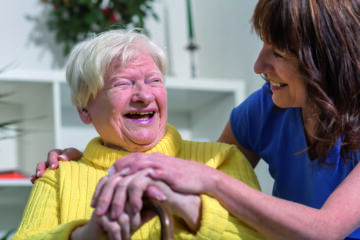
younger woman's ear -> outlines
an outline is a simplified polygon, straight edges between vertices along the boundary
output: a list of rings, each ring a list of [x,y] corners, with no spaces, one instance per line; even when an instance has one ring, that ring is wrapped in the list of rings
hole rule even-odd
[[[91,124],[92,122],[92,120],[87,108],[85,107],[83,108],[77,108],[77,109],[79,116],[83,123],[87,124]]]

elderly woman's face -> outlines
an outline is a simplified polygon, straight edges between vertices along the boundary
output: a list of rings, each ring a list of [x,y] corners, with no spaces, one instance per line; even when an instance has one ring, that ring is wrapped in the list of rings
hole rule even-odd
[[[100,90],[95,99],[91,99],[88,104],[86,109],[91,121],[102,138],[105,146],[123,149],[129,151],[145,151],[153,147],[161,140],[165,133],[167,117],[167,93],[164,84],[163,76],[161,72],[150,55],[146,54],[139,54],[125,66],[121,66],[119,61],[114,61],[111,65],[104,79],[104,88]]]
[[[254,71],[259,74],[265,73],[270,81],[270,85],[273,93],[272,97],[274,104],[281,108],[298,107],[306,108],[306,88],[305,83],[298,69],[298,59],[294,55],[274,49],[271,45],[264,43],[263,47],[254,66]]]

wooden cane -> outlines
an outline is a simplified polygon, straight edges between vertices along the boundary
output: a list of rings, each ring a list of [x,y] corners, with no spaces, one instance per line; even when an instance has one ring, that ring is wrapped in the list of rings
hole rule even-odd
[[[143,204],[143,208],[155,211],[159,217],[160,218],[161,228],[161,240],[174,240],[174,228],[173,217],[170,211],[166,205],[162,202],[152,198],[144,198]]]

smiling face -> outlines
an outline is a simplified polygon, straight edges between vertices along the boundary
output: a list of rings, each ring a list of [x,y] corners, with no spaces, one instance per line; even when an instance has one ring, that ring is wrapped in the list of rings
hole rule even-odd
[[[255,73],[260,74],[266,74],[269,80],[272,92],[273,92],[272,98],[275,105],[282,108],[297,107],[306,108],[306,88],[305,83],[298,69],[298,60],[295,55],[287,53],[274,49],[271,45],[264,43],[261,51],[255,63],[254,68]]]
[[[96,97],[90,100],[84,109],[78,109],[80,117],[84,123],[92,123],[102,138],[105,146],[130,151],[145,151],[155,146],[161,140],[165,133],[167,117],[167,93],[164,84],[163,76],[161,72],[150,55],[146,54],[138,54],[125,66],[121,66],[119,59],[112,62],[104,78],[104,88],[99,91]]]

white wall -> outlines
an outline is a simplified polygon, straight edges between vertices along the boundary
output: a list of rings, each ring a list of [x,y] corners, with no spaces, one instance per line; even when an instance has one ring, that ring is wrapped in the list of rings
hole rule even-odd
[[[261,86],[263,81],[253,73],[253,64],[256,59],[261,43],[256,34],[251,32],[251,26],[250,22],[252,14],[256,1],[250,1],[228,0],[224,1],[214,0],[192,0],[193,25],[196,41],[199,47],[195,54],[196,62],[197,77],[211,78],[246,79],[249,93]],[[165,19],[167,24],[150,21],[151,35],[155,41],[161,45],[166,46],[167,50],[170,54],[170,74],[182,77],[190,77],[190,53],[185,49],[188,44],[188,29],[185,0],[159,0],[157,6],[159,15],[161,19]],[[160,32],[165,29],[165,34]]]
[[[262,81],[253,74],[253,65],[260,47],[260,42],[255,34],[251,33],[250,20],[256,1],[250,1],[228,0],[224,1],[214,0],[192,0],[192,6],[194,31],[199,47],[195,55],[197,64],[197,77],[246,79],[249,92],[261,85]],[[0,10],[0,25],[2,32],[0,51],[0,67],[13,62],[13,67],[29,69],[55,69],[63,67],[64,59],[61,54],[62,48],[53,41],[53,34],[48,32],[43,20],[39,23],[27,20],[25,16],[43,16],[45,11],[44,4],[39,0],[2,0],[2,6]],[[170,54],[170,75],[190,77],[190,60],[189,52],[185,49],[188,43],[187,36],[186,0],[157,0],[154,6],[160,17],[160,23],[150,19],[148,23],[152,37],[157,43],[166,48]]]
[[[2,32],[0,51],[0,66],[3,66],[12,63],[12,67],[27,69],[50,69],[59,68],[64,59],[58,54],[61,50],[53,41],[52,36],[43,24],[36,24],[36,22],[27,20],[25,16],[42,16],[42,11],[44,11],[44,4],[42,4],[40,0],[1,0],[2,6],[0,9],[0,28]]]

